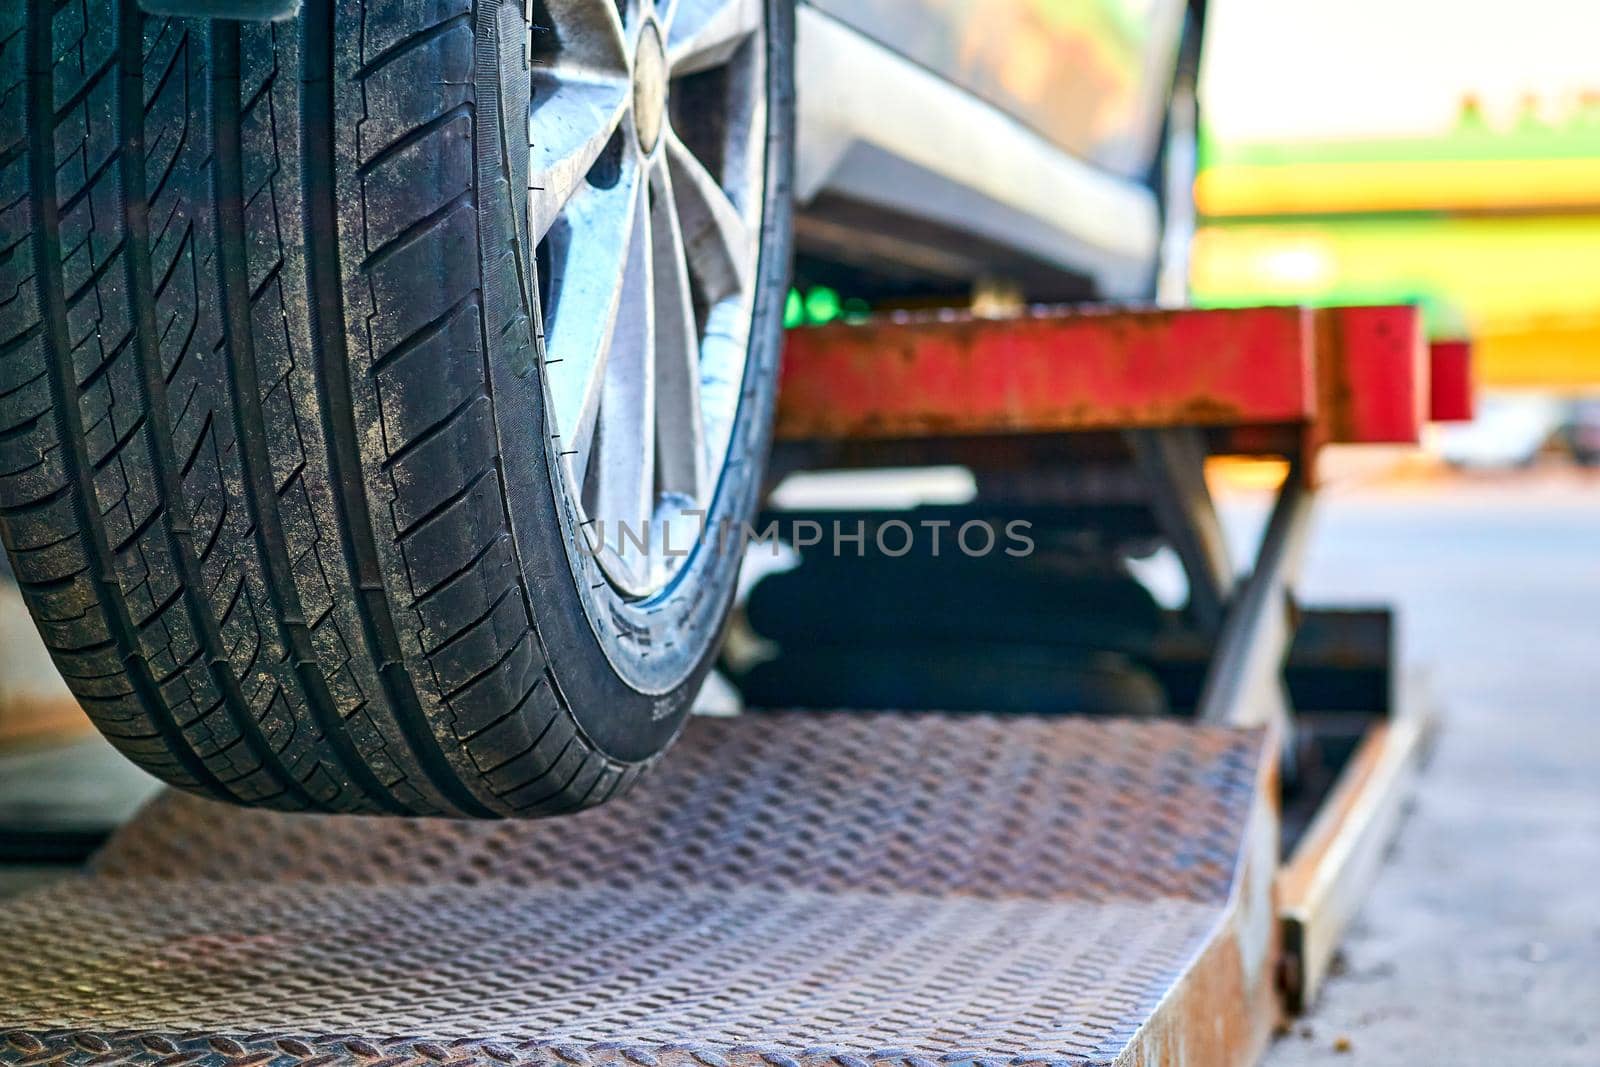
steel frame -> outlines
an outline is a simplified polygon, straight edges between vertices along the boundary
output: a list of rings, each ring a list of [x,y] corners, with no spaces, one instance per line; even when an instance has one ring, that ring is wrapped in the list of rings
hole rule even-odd
[[[1418,444],[1429,421],[1463,421],[1472,418],[1471,345],[1461,342],[1425,343],[1420,311],[1412,305],[1321,309],[1251,308],[1221,310],[1040,310],[999,322],[951,314],[911,316],[797,332],[790,339],[777,434],[797,455],[869,465],[875,457],[1003,464],[1015,481],[1017,463],[1068,462],[1081,455],[1105,459],[1107,432],[1119,437],[1160,532],[1182,562],[1189,584],[1188,619],[1210,648],[1194,716],[1204,724],[1263,728],[1283,747],[1282,775],[1296,778],[1296,718],[1284,671],[1302,614],[1293,595],[1316,500],[1318,459],[1326,445]],[[1280,991],[1289,1012],[1300,1012],[1315,996],[1340,937],[1373,876],[1424,748],[1431,720],[1413,713],[1392,719],[1387,699],[1369,730],[1280,875]],[[1207,456],[1226,453],[1286,456],[1290,465],[1247,576],[1237,577],[1205,478]]]
[[[1287,1012],[1302,1013],[1316,1000],[1343,935],[1376,874],[1401,819],[1405,801],[1427,755],[1437,722],[1424,693],[1412,692],[1401,698],[1395,715],[1370,727],[1322,804],[1318,813],[1279,873],[1277,890],[1282,942],[1279,983]]]
[[[1308,538],[1314,493],[1295,465],[1290,467],[1259,547],[1251,574],[1240,583],[1217,641],[1195,717],[1203,722],[1247,726],[1271,725],[1287,738],[1292,732],[1292,711],[1281,673],[1293,639],[1297,615],[1292,592]]]
[[[1273,307],[1208,310],[1122,309],[1041,309],[1000,321],[953,314],[909,315],[791,333],[779,410],[778,437],[793,446],[842,447],[859,459],[877,452],[976,450],[997,439],[1069,437],[1120,431],[1154,515],[1187,572],[1192,620],[1217,639],[1197,714],[1205,722],[1273,726],[1290,739],[1294,720],[1280,672],[1296,629],[1293,589],[1314,505],[1317,460],[1322,447],[1338,444],[1419,443],[1429,417],[1470,418],[1468,359],[1457,346],[1428,347],[1417,306],[1323,308]],[[1287,455],[1293,462],[1246,580],[1236,579],[1204,475],[1205,458],[1213,451]]]
[[[1140,473],[1148,484],[1153,509],[1167,539],[1183,564],[1189,583],[1189,611],[1200,628],[1211,634],[1222,628],[1236,572],[1205,477],[1206,444],[1202,435],[1190,427],[1173,429],[1128,431],[1127,438]]]

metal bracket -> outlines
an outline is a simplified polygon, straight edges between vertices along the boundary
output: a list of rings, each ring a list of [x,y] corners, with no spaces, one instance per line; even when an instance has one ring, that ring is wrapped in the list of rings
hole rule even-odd
[[[1281,672],[1295,630],[1292,586],[1304,554],[1315,495],[1299,461],[1292,463],[1257,553],[1254,569],[1241,587],[1223,624],[1197,709],[1197,718],[1206,723],[1246,726],[1275,725],[1285,739],[1290,736],[1291,712]]]
[[[1124,434],[1150,494],[1150,505],[1167,540],[1183,564],[1189,583],[1189,614],[1203,631],[1215,634],[1223,624],[1227,604],[1236,578],[1223,532],[1204,475],[1206,449],[1201,433],[1190,427],[1159,430],[1134,430]]]

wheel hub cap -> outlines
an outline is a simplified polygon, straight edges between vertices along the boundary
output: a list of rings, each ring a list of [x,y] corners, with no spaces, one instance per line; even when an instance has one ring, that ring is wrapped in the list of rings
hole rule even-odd
[[[666,54],[659,31],[653,22],[643,28],[634,66],[634,107],[636,134],[640,150],[647,155],[653,153],[659,143],[666,107],[668,90]]]

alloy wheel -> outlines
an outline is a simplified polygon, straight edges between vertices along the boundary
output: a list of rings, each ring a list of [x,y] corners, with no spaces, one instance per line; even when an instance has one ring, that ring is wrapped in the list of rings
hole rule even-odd
[[[628,597],[647,598],[665,589],[683,566],[729,461],[732,432],[744,384],[762,225],[767,107],[764,0],[533,0],[530,217],[538,253],[549,421],[564,480],[608,580]]]

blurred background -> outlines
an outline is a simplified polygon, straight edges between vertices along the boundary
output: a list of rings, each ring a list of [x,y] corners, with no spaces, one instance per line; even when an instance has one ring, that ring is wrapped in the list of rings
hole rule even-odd
[[[1194,248],[1192,283],[1196,302],[1213,306],[1275,302],[1344,303],[1419,301],[1435,337],[1471,336],[1481,396],[1478,425],[1443,432],[1435,445],[1443,457],[1466,467],[1523,466],[1547,449],[1586,466],[1600,461],[1600,411],[1593,402],[1600,377],[1600,68],[1589,44],[1600,37],[1600,6],[1581,0],[1533,0],[1515,5],[1447,0],[1364,0],[1286,4],[1262,0],[1219,0],[1211,9],[1202,79],[1201,173],[1195,193],[1202,220]]]

